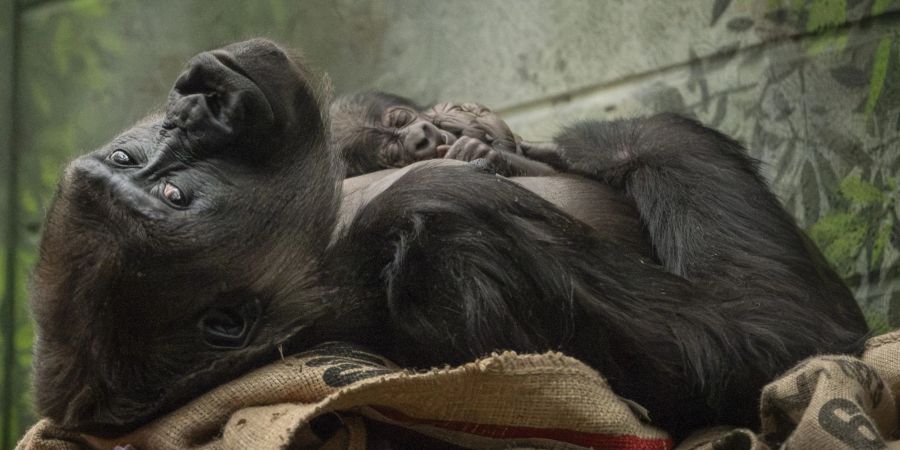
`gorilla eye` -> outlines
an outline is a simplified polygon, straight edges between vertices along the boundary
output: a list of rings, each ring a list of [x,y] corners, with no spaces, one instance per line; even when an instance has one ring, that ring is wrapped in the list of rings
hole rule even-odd
[[[185,194],[176,186],[168,182],[166,182],[163,188],[163,195],[166,200],[172,204],[176,206],[183,207],[189,205],[189,200]]]
[[[253,297],[252,301],[246,301],[237,305],[214,307],[204,313],[200,320],[199,325],[207,345],[213,348],[222,349],[235,349],[245,347],[252,337],[262,310],[259,299]]]
[[[396,107],[387,110],[383,118],[383,125],[388,127],[397,128],[403,128],[416,120],[418,114],[408,108],[402,107]]]
[[[403,147],[400,143],[394,142],[390,142],[383,147],[379,156],[383,164],[393,167],[399,165],[397,164],[406,165],[400,163],[405,152]]]
[[[136,165],[136,161],[127,153],[124,150],[118,149],[111,154],[110,153],[109,159],[114,163],[118,165],[125,166],[129,166]]]

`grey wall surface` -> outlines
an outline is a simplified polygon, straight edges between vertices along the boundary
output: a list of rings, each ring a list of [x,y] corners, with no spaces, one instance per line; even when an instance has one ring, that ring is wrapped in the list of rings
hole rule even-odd
[[[0,71],[0,143],[11,133],[6,96],[14,92],[17,145],[0,147],[0,161],[16,160],[13,201],[0,203],[0,217],[14,222],[18,240],[10,243],[0,228],[3,250],[15,256],[14,274],[0,281],[14,281],[15,321],[15,408],[0,408],[0,417],[12,417],[16,436],[28,424],[26,379],[31,331],[25,308],[28,269],[33,262],[42,219],[62,165],[75,154],[98,146],[160,104],[185,60],[196,52],[252,36],[267,36],[302,50],[310,62],[329,74],[337,93],[380,88],[427,103],[438,100],[475,100],[499,110],[518,133],[533,139],[548,139],[562,125],[587,118],[606,119],[671,110],[691,115],[743,141],[758,159],[777,194],[849,283],[877,330],[900,326],[900,186],[900,0],[697,0],[687,1],[619,0],[458,0],[445,2],[402,0],[267,0],[263,1],[205,0],[162,1],[32,0],[0,7],[0,65],[6,66],[15,45],[17,82],[10,90],[8,71]],[[13,16],[20,33],[14,42],[8,38]],[[10,184],[5,178],[0,193]]]

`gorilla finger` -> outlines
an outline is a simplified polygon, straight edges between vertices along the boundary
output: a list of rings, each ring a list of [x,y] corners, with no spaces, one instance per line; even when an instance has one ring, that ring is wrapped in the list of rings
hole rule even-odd
[[[466,137],[461,137],[451,146],[444,157],[446,159],[460,159],[460,154],[463,150],[470,139]]]
[[[464,161],[470,161],[476,158],[478,154],[478,149],[484,144],[476,139],[472,139],[472,140],[466,143],[461,155]]]
[[[459,149],[460,140],[455,141],[453,144],[447,145],[447,149],[443,157],[446,158],[452,158],[458,153]]]
[[[486,156],[493,151],[493,149],[490,145],[482,143],[478,148],[477,150],[477,154],[481,157],[485,157]]]

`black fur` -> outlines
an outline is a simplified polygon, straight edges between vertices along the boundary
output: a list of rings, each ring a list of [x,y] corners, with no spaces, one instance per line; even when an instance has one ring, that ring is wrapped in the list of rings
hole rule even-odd
[[[647,406],[652,422],[680,436],[697,427],[719,424],[756,426],[758,394],[762,385],[803,358],[825,352],[856,352],[868,329],[854,300],[760,179],[755,164],[734,141],[693,121],[670,115],[605,123],[587,122],[568,128],[556,139],[562,150],[546,161],[554,167],[620,186],[634,200],[662,266],[606,237],[520,185],[472,166],[415,165],[358,210],[347,227],[333,237],[338,209],[335,190],[342,177],[328,148],[323,119],[307,71],[270,42],[250,41],[196,57],[169,104],[169,117],[185,119],[179,124],[152,117],[108,146],[74,161],[64,176],[43,238],[32,300],[38,333],[35,355],[35,389],[39,411],[66,427],[108,435],[128,430],[174,408],[208,388],[287,353],[336,339],[364,344],[407,366],[420,367],[463,362],[502,348],[526,352],[559,349],[586,362],[606,376],[617,393]],[[194,186],[196,204],[173,210],[153,198],[162,179]],[[137,144],[146,162],[123,168],[108,162],[110,151]],[[204,105],[235,93],[227,86],[247,86],[248,78],[260,89],[218,108]],[[232,322],[252,331],[209,344],[209,336],[231,336]],[[241,110],[270,105],[272,116],[242,115]]]
[[[687,280],[621,248],[512,182],[498,182],[496,177],[463,166],[411,172],[363,209],[334,254],[351,253],[335,266],[348,267],[343,261],[359,259],[382,269],[374,289],[386,289],[387,320],[391,325],[381,333],[390,337],[377,348],[404,365],[423,366],[462,362],[500,348],[531,352],[558,349],[586,361],[606,376],[617,392],[646,406],[654,422],[677,434],[708,424],[756,425],[757,405],[760,387],[805,356],[820,353],[857,352],[866,327],[859,313],[842,314],[830,305],[836,303],[853,312],[852,296],[812,299],[809,292],[822,288],[817,280],[789,288],[767,271],[778,259],[760,267],[749,266],[727,289],[705,280]],[[781,258],[795,264],[796,254]],[[760,214],[758,220],[772,220]]]

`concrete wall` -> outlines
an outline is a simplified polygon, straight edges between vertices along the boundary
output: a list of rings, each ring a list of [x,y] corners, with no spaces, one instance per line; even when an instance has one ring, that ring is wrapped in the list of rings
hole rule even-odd
[[[72,156],[99,145],[160,104],[185,60],[196,52],[250,36],[264,35],[301,49],[312,63],[330,74],[337,92],[382,88],[426,103],[437,100],[476,100],[500,110],[518,133],[533,139],[549,138],[560,125],[584,118],[609,118],[673,110],[694,116],[743,141],[761,161],[775,191],[853,287],[873,325],[881,330],[900,325],[900,186],[900,0],[698,0],[686,1],[540,0],[370,1],[332,0],[194,0],[170,1],[28,0],[0,10],[0,34],[17,25],[15,89],[0,88],[1,109],[6,91],[16,94],[16,146],[0,148],[0,162],[15,156],[14,202],[0,204],[0,217],[14,221],[17,239],[3,241],[15,261],[13,297],[16,303],[16,392],[24,392],[30,331],[24,308],[27,270],[34,258],[41,220],[62,165]],[[9,116],[0,117],[0,139],[10,134]],[[13,46],[0,45],[0,65],[9,60]],[[14,426],[20,430],[31,418],[17,413]],[[2,72],[0,86],[10,77]],[[15,404],[28,403],[24,395]]]

